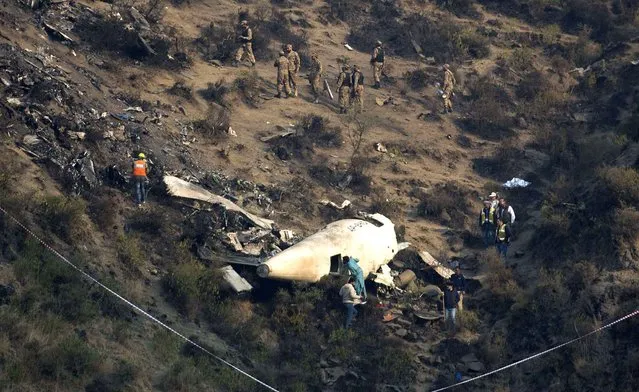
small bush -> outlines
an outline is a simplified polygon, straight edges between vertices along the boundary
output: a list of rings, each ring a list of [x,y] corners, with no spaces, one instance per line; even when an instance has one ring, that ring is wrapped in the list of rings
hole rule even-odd
[[[217,25],[213,23],[203,28],[202,29],[200,35],[195,41],[196,46],[200,54],[207,60],[213,60],[226,61],[234,58],[235,51],[237,48],[237,44],[235,41],[235,34],[234,27],[230,24],[225,24]]]
[[[155,209],[150,211],[137,211],[133,213],[126,223],[127,229],[139,232],[155,235],[162,235],[169,223],[166,214],[162,211],[158,209]]]
[[[377,188],[373,190],[371,200],[370,212],[375,213],[379,213],[386,216],[392,220],[397,217],[401,214],[401,207],[398,201],[389,196],[384,190],[383,188]]]
[[[331,127],[327,118],[316,115],[307,115],[299,123],[304,132],[304,137],[308,139],[313,143],[326,148],[336,148],[341,146],[343,139],[339,128]]]
[[[421,90],[430,84],[436,81],[432,74],[423,69],[417,69],[413,71],[408,71],[404,74],[404,78],[412,89],[417,91]]]
[[[38,214],[43,220],[44,226],[67,242],[72,243],[88,238],[90,229],[87,225],[87,220],[85,215],[86,209],[86,203],[81,198],[74,198],[54,196],[50,196],[45,198],[40,204],[38,208]]]
[[[141,247],[140,242],[138,238],[129,234],[130,235],[122,235],[118,238],[116,247],[119,261],[130,271],[138,271],[144,264],[146,260],[145,254]]]
[[[206,89],[199,90],[199,94],[205,99],[216,103],[223,107],[227,108],[230,106],[226,96],[230,90],[229,86],[227,86],[224,79],[220,79],[214,83],[208,83]]]
[[[228,138],[228,134],[227,132],[230,126],[230,114],[227,109],[211,109],[208,113],[206,118],[201,120],[197,120],[192,123],[193,129],[197,132],[204,135],[213,140],[222,140]]]
[[[639,173],[636,169],[620,167],[610,167],[601,170],[599,174],[603,187],[602,191],[609,195],[617,206],[635,206],[639,205]]]
[[[471,0],[437,0],[437,4],[441,7],[450,11],[458,16],[463,16],[476,17],[480,15],[474,6],[475,1]]]
[[[174,83],[174,84],[171,88],[167,90],[168,93],[175,96],[180,97],[189,101],[193,99],[193,91],[192,87],[188,86],[185,81],[179,80]]]
[[[99,356],[97,352],[77,337],[69,337],[53,348],[44,351],[37,361],[37,366],[41,375],[46,378],[53,380],[68,380],[82,377],[96,371],[99,363]]]
[[[184,263],[179,264],[170,269],[168,274],[163,279],[163,285],[164,291],[170,301],[174,303],[182,313],[191,318],[197,316],[199,312],[210,306],[214,306],[219,296],[221,279],[218,272],[206,268],[201,264],[194,260],[190,260]]]
[[[535,68],[534,67],[535,55],[533,50],[529,48],[517,48],[510,53],[506,60],[507,64],[516,71],[520,73],[526,73]]]
[[[442,223],[459,229],[464,228],[470,205],[467,199],[471,194],[470,190],[462,186],[455,182],[449,182],[442,184],[437,184],[432,191],[421,196],[421,200],[417,208],[419,215],[429,218],[435,218]]]
[[[256,71],[243,71],[235,80],[233,84],[234,88],[245,103],[252,106],[256,106],[259,98],[258,95],[260,91],[260,80],[259,76]]]

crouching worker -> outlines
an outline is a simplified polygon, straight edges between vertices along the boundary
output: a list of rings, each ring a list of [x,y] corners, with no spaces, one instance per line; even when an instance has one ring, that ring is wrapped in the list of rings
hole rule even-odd
[[[147,176],[148,168],[144,153],[138,153],[138,159],[133,162],[132,171],[132,177],[134,185],[135,190],[136,202],[139,207],[141,204],[146,202],[146,191],[145,186],[148,181]]]
[[[343,256],[343,262],[345,266],[348,270],[350,274],[354,279],[354,287],[357,295],[361,296],[363,300],[362,304],[365,304],[367,300],[367,295],[365,287],[365,282],[363,272],[361,268],[358,264],[359,260],[355,258],[347,256]]]
[[[350,276],[346,284],[341,287],[339,294],[342,298],[342,301],[346,308],[347,313],[346,314],[345,328],[349,329],[352,325],[353,318],[358,314],[357,310],[355,309],[355,305],[360,304],[362,297],[355,292],[354,284],[355,280],[353,276]]]

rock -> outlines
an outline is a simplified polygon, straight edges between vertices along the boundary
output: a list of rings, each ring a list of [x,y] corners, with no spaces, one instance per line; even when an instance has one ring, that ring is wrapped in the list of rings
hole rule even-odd
[[[341,365],[342,363],[342,361],[338,359],[334,358],[329,358],[328,361],[331,365],[336,366]]]
[[[424,295],[430,298],[436,298],[434,299],[440,298],[443,294],[442,290],[439,287],[435,285],[428,285],[426,286],[425,286],[423,290],[422,289]]]
[[[417,381],[421,383],[425,383],[428,379],[427,373],[419,371],[416,376]]]
[[[395,331],[395,333],[398,336],[402,338],[406,337],[408,335],[408,331],[406,329],[402,328],[399,329]]]
[[[329,366],[327,361],[323,359],[321,359],[319,363],[320,367],[323,368],[327,368]]]
[[[478,361],[478,359],[474,353],[470,353],[465,355],[461,358],[461,360],[463,363],[476,362]]]
[[[470,362],[466,364],[468,371],[478,372],[482,372],[485,369],[484,364],[478,361],[474,361],[476,362]]]
[[[401,288],[403,288],[407,287],[409,283],[410,283],[417,278],[415,274],[412,270],[408,269],[404,271],[398,276],[398,281],[397,286]]]
[[[523,117],[519,117],[517,121],[518,127],[521,128],[525,129],[528,128],[528,124],[526,120]]]

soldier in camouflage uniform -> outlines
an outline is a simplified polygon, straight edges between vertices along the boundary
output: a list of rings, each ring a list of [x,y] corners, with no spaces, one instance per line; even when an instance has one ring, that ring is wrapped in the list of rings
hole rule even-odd
[[[372,53],[371,59],[370,61],[373,68],[374,78],[375,83],[373,87],[377,89],[381,88],[381,78],[383,70],[385,58],[384,50],[382,47],[382,42],[378,40],[374,49]]]
[[[279,51],[279,58],[275,61],[274,66],[277,67],[277,88],[278,94],[275,96],[278,98],[286,98],[291,94],[289,83],[288,85],[289,77],[289,62],[286,55],[284,51]]]
[[[352,104],[355,110],[359,112],[363,112],[364,97],[363,99],[364,89],[364,78],[360,68],[357,64],[353,66],[353,71],[351,75],[352,97]]]
[[[339,94],[340,114],[346,113],[350,104],[351,78],[349,74],[349,65],[343,65],[342,70],[338,77],[337,87]]]
[[[286,44],[286,52],[289,65],[288,72],[288,81],[292,92],[291,96],[298,97],[297,80],[297,75],[300,69],[301,62],[298,54],[293,48],[291,44]]]
[[[252,32],[246,20],[242,20],[240,24],[239,33],[237,39],[237,41],[242,45],[237,49],[233,65],[236,66],[240,63],[244,54],[246,54],[252,66],[254,66],[256,62],[252,49],[252,38],[253,40]]]
[[[456,84],[456,80],[453,72],[449,69],[449,65],[445,63],[444,68],[444,72],[443,93],[442,97],[444,102],[444,112],[453,112],[452,101],[452,97],[454,89],[454,85]]]
[[[311,90],[315,98],[314,103],[318,103],[321,92],[321,87],[322,65],[317,54],[313,53],[311,56],[311,64],[310,69],[308,75],[308,79],[311,86]]]

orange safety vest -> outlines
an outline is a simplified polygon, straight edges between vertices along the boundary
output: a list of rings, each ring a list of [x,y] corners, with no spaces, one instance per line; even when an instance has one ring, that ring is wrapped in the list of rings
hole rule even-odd
[[[147,165],[145,161],[141,159],[139,160],[134,161],[133,170],[133,176],[141,176],[146,177],[147,173]]]

